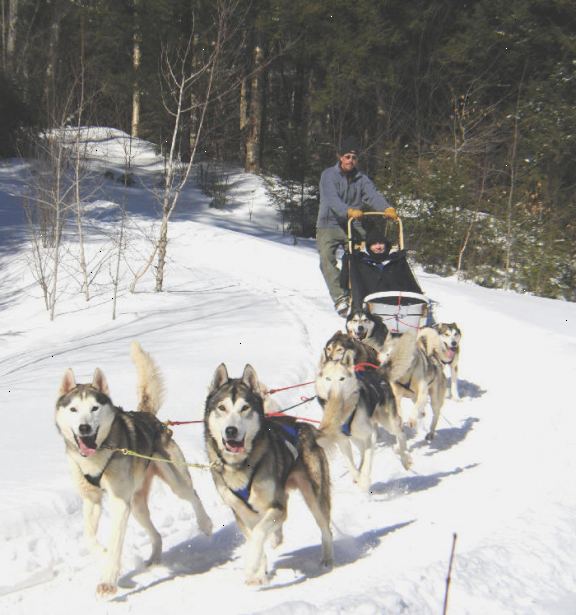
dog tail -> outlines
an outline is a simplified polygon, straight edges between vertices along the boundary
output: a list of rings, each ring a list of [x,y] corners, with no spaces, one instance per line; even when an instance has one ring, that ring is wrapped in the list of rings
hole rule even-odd
[[[162,405],[164,390],[162,377],[157,366],[149,353],[145,352],[137,341],[133,341],[131,345],[131,358],[136,367],[137,373],[137,389],[138,405],[137,410],[156,414]]]
[[[417,337],[415,333],[411,331],[407,331],[400,336],[397,340],[388,359],[387,363],[384,370],[389,380],[393,382],[400,380],[405,373],[409,370],[415,356],[417,345]]]

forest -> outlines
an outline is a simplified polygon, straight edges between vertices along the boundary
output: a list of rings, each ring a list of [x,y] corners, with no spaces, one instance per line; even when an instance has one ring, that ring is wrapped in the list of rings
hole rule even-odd
[[[94,126],[112,127],[153,143],[166,158],[164,214],[167,220],[193,164],[208,172],[212,163],[240,164],[246,171],[270,178],[270,193],[294,237],[313,237],[318,201],[317,184],[322,169],[336,162],[336,149],[343,136],[354,135],[362,141],[361,166],[404,218],[408,246],[425,271],[457,276],[487,286],[576,301],[576,2],[567,0],[290,0],[1,0],[0,115],[0,158],[46,156],[49,131]],[[160,254],[168,239],[161,233],[158,248]]]

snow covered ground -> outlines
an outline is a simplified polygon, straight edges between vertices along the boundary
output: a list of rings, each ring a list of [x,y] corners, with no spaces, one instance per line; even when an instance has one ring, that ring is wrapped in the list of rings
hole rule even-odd
[[[64,266],[56,319],[50,323],[39,290],[31,275],[20,196],[26,191],[26,165],[21,161],[3,161],[0,165],[0,402],[2,414],[0,484],[0,612],[14,614],[115,613],[267,613],[301,615],[316,613],[441,613],[453,533],[458,536],[447,611],[454,614],[537,613],[568,614],[576,612],[576,414],[568,394],[576,371],[576,305],[483,288],[416,272],[427,294],[439,302],[438,316],[445,321],[457,321],[464,332],[460,387],[462,402],[447,400],[435,440],[429,446],[416,436],[409,442],[414,461],[413,471],[405,471],[385,438],[377,449],[370,497],[358,493],[338,456],[331,459],[336,567],[328,574],[318,571],[320,533],[299,496],[291,496],[284,543],[268,558],[275,574],[269,587],[257,589],[244,586],[242,571],[243,540],[228,509],[221,503],[206,470],[191,470],[196,488],[216,526],[211,539],[199,534],[191,510],[160,484],[153,489],[152,516],[164,538],[163,564],[150,569],[142,567],[149,550],[145,535],[132,520],[129,525],[119,595],[107,603],[93,596],[99,569],[82,540],[81,504],[72,484],[52,415],[57,389],[65,368],[73,367],[79,381],[89,380],[95,367],[104,369],[116,403],[130,410],[135,402],[135,374],[129,358],[129,342],[137,338],[161,366],[168,390],[161,419],[190,420],[201,418],[208,384],[217,365],[224,361],[234,376],[250,361],[268,387],[275,388],[313,380],[323,343],[344,323],[333,311],[319,271],[314,243],[285,238],[259,178],[231,171],[230,204],[223,212],[208,208],[208,199],[192,184],[185,191],[171,226],[164,294],[155,294],[150,276],[132,294],[127,291],[129,272],[124,264],[117,320],[112,320],[110,270],[103,266],[94,284],[90,303],[78,293],[79,280],[71,265]],[[126,189],[108,176],[91,206],[89,256],[95,260],[118,228],[119,205],[126,206],[131,222],[129,253],[146,256],[146,235],[155,220],[152,193],[137,185]],[[91,155],[95,169],[121,173],[123,155],[117,133],[109,132]],[[201,425],[176,426],[175,436],[190,463],[206,461]],[[147,182],[159,164],[151,148],[139,142],[133,151],[132,172]],[[313,393],[310,386],[275,395],[284,408]],[[297,414],[318,419],[320,406],[306,403]],[[110,518],[105,511],[101,533],[105,536]],[[74,253],[64,254],[64,264],[74,262]]]

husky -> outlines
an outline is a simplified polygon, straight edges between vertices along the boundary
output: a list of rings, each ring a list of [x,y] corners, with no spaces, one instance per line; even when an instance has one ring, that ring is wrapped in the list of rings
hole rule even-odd
[[[348,334],[338,330],[328,341],[325,346],[321,358],[321,365],[329,360],[340,361],[347,350],[352,351],[355,364],[368,363],[375,365],[379,365],[380,360],[378,352],[372,347],[360,341],[356,338]]]
[[[116,593],[126,526],[131,512],[146,531],[152,544],[152,553],[146,565],[158,563],[162,552],[162,539],[151,520],[147,502],[153,477],[157,476],[166,482],[175,494],[192,504],[200,530],[207,535],[211,534],[212,524],[193,486],[182,452],[172,438],[170,430],[155,416],[161,405],[163,392],[161,375],[152,359],[137,342],[132,342],[131,355],[137,371],[138,412],[126,412],[111,401],[108,383],[102,371],[96,367],[91,384],[77,384],[72,369],[66,371],[60,386],[55,415],[56,426],[65,443],[65,450],[72,474],[83,502],[84,533],[91,550],[104,555],[104,565],[96,592],[100,597],[107,597]],[[96,539],[104,491],[108,494],[111,513],[111,535],[108,547],[104,549]],[[122,454],[124,449],[149,457],[157,458],[157,461]]]
[[[434,326],[440,337],[441,346],[439,357],[442,364],[449,367],[450,373],[450,394],[452,399],[458,401],[460,400],[458,389],[458,369],[461,350],[461,341],[462,333],[456,323],[440,323]]]
[[[320,443],[325,446],[330,447],[335,444],[339,449],[347,462],[354,480],[362,491],[368,491],[370,486],[373,456],[377,438],[377,424],[396,437],[400,459],[406,469],[410,468],[412,462],[406,447],[406,439],[402,429],[402,423],[391,387],[383,372],[379,369],[369,369],[361,371],[356,370],[353,350],[347,350],[340,360],[328,360],[321,367],[316,379],[316,389],[317,397],[323,409],[323,417],[319,429],[322,435]],[[355,465],[350,442],[353,441],[360,454],[359,468]]]
[[[372,313],[365,307],[361,309],[354,309],[347,318],[346,323],[346,329],[348,334],[354,338],[372,347],[378,352],[382,350],[384,342],[388,333],[388,330],[382,319],[377,315]]]
[[[226,366],[222,362],[215,371],[206,402],[204,420],[206,446],[215,485],[224,502],[232,509],[239,527],[247,540],[245,563],[245,582],[250,585],[263,585],[269,581],[265,548],[267,541],[274,547],[282,543],[282,526],[286,518],[288,493],[290,488],[298,488],[320,529],[322,538],[322,567],[331,568],[333,563],[333,544],[330,526],[331,502],[329,468],[325,453],[317,442],[317,431],[312,425],[296,422],[291,416],[269,417],[264,414],[261,386],[252,365],[246,364],[241,378],[229,378]]]
[[[426,402],[430,399],[433,415],[430,428],[426,435],[426,441],[432,441],[444,401],[446,389],[446,381],[439,355],[441,345],[438,333],[433,328],[424,328],[418,333],[411,331],[400,333],[391,333],[387,338],[380,356],[386,372],[389,378],[399,408],[403,397],[411,398],[414,404],[408,424],[411,428],[416,428],[420,420],[424,418]]]

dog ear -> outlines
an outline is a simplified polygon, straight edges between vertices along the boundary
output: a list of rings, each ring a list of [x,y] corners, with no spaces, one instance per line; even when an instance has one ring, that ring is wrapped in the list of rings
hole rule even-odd
[[[256,373],[254,369],[250,364],[246,364],[244,370],[242,377],[242,380],[251,390],[259,392],[260,391],[260,387],[258,379]]]
[[[62,396],[66,394],[76,387],[76,383],[74,374],[71,368],[68,368],[65,373],[59,388],[59,396]]]
[[[211,393],[218,389],[224,384],[228,382],[229,378],[228,374],[227,369],[224,363],[221,363],[217,368],[213,376],[209,391]]]
[[[109,397],[110,396],[110,392],[108,384],[103,372],[97,367],[94,372],[91,386],[93,387],[105,395]]]
[[[350,349],[345,351],[340,362],[346,367],[352,368],[354,365],[354,349]]]

